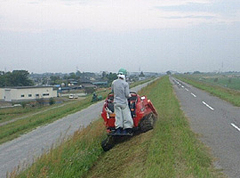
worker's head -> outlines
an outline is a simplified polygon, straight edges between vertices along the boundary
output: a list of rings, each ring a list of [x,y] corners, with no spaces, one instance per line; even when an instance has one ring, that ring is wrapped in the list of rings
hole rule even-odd
[[[121,68],[120,70],[119,68],[118,74],[117,76],[119,76],[117,77],[125,80],[127,73],[126,69]]]

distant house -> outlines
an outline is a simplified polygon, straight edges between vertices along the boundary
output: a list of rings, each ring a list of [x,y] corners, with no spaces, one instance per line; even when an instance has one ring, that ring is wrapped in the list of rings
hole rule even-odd
[[[1,88],[0,91],[0,100],[12,102],[13,101],[32,100],[43,98],[43,99],[48,98],[57,97],[57,90],[53,90],[53,87],[49,86],[36,86],[38,87],[32,86],[25,86],[23,87],[17,87]]]
[[[95,81],[97,82],[92,82],[93,85],[100,86],[108,86],[108,81]]]

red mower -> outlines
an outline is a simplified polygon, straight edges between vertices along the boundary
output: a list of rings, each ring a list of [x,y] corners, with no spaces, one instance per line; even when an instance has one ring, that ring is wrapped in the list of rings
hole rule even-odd
[[[106,139],[102,141],[101,145],[104,151],[108,151],[118,142],[130,137],[137,133],[146,132],[149,130],[153,129],[155,121],[156,121],[158,115],[151,101],[146,98],[148,97],[144,96],[140,96],[136,93],[134,92],[130,92],[131,96],[128,100],[128,102],[131,113],[133,120],[134,125],[133,128],[133,134],[129,134],[123,135],[124,134],[116,135],[115,128],[115,121],[114,106],[113,102],[114,98],[114,94],[112,93],[108,94],[107,98],[105,100],[101,115],[104,120],[107,131],[107,137]]]

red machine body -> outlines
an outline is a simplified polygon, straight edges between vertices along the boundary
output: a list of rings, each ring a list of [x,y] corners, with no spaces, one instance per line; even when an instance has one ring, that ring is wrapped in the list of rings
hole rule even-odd
[[[152,118],[157,118],[157,114],[156,110],[153,105],[151,101],[145,96],[140,96],[136,93],[134,92],[130,92],[131,96],[128,100],[130,109],[134,124],[134,130],[139,129],[141,129],[141,125],[145,124],[140,122],[143,122],[144,118],[150,118],[146,116],[152,115]],[[114,98],[114,94],[112,93],[110,93],[105,100],[101,115],[104,120],[106,128],[107,128],[107,132],[110,133],[115,130],[115,121],[114,106],[113,102]]]

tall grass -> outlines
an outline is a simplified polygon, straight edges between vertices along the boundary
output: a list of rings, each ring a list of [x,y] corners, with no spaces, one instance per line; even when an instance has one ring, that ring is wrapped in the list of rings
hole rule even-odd
[[[86,173],[92,166],[102,153],[102,149],[99,144],[99,140],[103,139],[105,132],[104,126],[102,120],[98,120],[84,129],[80,129],[79,131],[75,132],[73,136],[69,138],[65,138],[59,146],[54,149],[54,145],[51,150],[42,155],[32,166],[23,172],[19,173],[17,169],[10,174],[9,173],[9,177],[14,178],[14,177],[23,178],[41,178],[39,177],[46,178],[44,177],[53,178],[67,178],[80,177]]]
[[[212,167],[212,160],[207,150],[201,142],[197,139],[195,134],[191,130],[187,120],[181,110],[170,83],[168,77],[164,77],[147,86],[139,95],[146,95],[153,103],[159,114],[159,117],[154,129],[145,133],[137,135],[129,139],[122,143],[118,144],[112,149],[104,154],[101,148],[100,143],[105,135],[105,130],[102,119],[95,121],[87,128],[75,133],[73,137],[56,148],[45,154],[30,168],[25,172],[16,177],[63,177],[68,178],[72,177],[113,178],[128,177],[133,178],[137,177],[141,178],[178,177],[221,177],[222,175]],[[12,178],[17,176],[17,171],[11,174]]]
[[[41,125],[52,122],[67,115],[78,111],[90,105],[91,104],[90,100],[90,96],[89,98],[82,100],[78,102],[66,105],[63,107],[57,108],[50,110],[30,116],[24,119],[16,120],[16,121],[0,127],[0,144],[13,139],[24,133],[29,131]]]
[[[178,101],[175,96],[171,85],[167,76],[160,79],[160,80],[153,83],[141,91],[140,94],[143,94],[150,98],[159,113],[159,117],[157,122],[153,131],[138,135],[127,141],[118,145],[104,155],[89,172],[86,177],[90,178],[101,177],[101,178],[108,177],[126,177],[133,178],[138,177],[142,178],[179,177],[222,177],[221,173],[214,169],[211,158],[205,146],[198,140],[196,136],[191,130],[187,120],[180,108]]]

